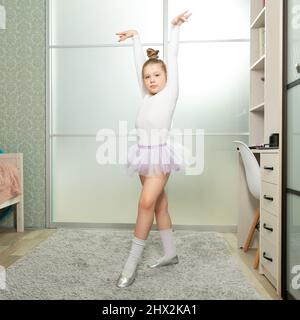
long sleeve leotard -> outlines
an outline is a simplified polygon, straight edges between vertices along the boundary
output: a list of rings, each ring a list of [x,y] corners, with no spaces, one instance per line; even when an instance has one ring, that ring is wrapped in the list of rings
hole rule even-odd
[[[169,130],[171,126],[173,115],[178,97],[178,64],[177,62],[178,50],[179,26],[171,26],[170,40],[168,47],[167,81],[165,87],[159,92],[154,95],[148,93],[144,85],[142,75],[142,68],[146,58],[141,43],[140,38],[138,34],[132,37],[133,41],[134,57],[138,81],[142,96],[142,104],[139,110],[136,118],[135,125],[139,139],[139,144],[144,145],[159,143],[164,143],[167,141]]]

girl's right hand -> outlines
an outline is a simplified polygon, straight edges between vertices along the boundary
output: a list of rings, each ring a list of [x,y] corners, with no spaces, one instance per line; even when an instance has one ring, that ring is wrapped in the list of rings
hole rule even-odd
[[[177,16],[172,20],[172,23],[175,27],[176,25],[181,26],[182,23],[187,22],[189,21],[187,19],[193,14],[191,13],[187,14],[188,10],[187,10],[181,14]]]
[[[125,31],[116,33],[116,35],[119,35],[119,39],[118,41],[120,42],[126,40],[128,38],[132,37],[137,34],[138,34],[136,30],[129,30]]]

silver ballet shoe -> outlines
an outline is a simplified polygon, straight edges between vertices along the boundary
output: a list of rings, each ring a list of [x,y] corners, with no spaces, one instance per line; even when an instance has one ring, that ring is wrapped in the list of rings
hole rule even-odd
[[[135,270],[131,276],[126,276],[121,273],[117,282],[117,287],[122,288],[130,286],[134,281],[136,276],[137,270],[136,272],[136,268]]]
[[[151,268],[155,268],[169,265],[174,264],[180,263],[179,262],[179,260],[177,254],[176,256],[170,259],[167,259],[160,262],[158,260],[156,263],[152,264],[148,264],[148,267]]]

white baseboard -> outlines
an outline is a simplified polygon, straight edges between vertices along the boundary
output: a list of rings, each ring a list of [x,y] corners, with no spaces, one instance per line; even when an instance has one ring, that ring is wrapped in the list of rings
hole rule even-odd
[[[135,228],[135,224],[127,224],[111,223],[113,224],[105,223],[52,223],[48,228],[60,228],[58,227],[67,228],[101,228],[105,229],[126,230],[132,230]],[[173,230],[185,230],[206,231],[211,231],[223,233],[237,233],[237,225],[177,225],[173,224]],[[156,224],[154,224],[151,229],[153,231],[157,230]]]

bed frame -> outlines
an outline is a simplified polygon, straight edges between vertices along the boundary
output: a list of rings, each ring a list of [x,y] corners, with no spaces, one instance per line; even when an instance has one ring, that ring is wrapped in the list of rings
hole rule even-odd
[[[5,202],[1,204],[0,205],[0,209],[1,209],[5,208],[14,204],[16,204],[16,226],[17,232],[24,232],[24,199],[23,178],[23,153],[8,153],[6,154],[0,154],[0,161],[11,164],[15,166],[19,169],[20,175],[20,179],[22,194],[16,197],[12,198]]]

